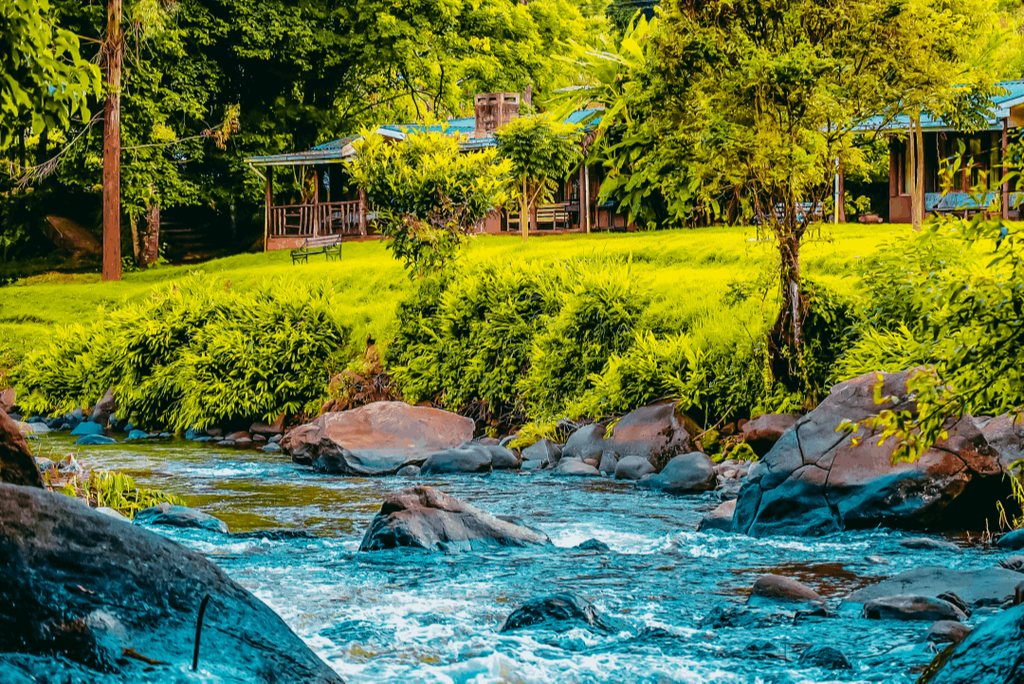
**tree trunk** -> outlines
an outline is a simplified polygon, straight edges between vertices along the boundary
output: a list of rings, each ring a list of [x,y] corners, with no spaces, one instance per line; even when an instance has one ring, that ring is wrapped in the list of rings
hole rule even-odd
[[[776,322],[770,335],[769,346],[771,368],[774,377],[792,388],[796,387],[801,376],[802,321],[804,317],[806,305],[802,298],[800,282],[800,234],[798,230],[784,226],[777,234],[780,253],[780,274],[781,306]]]
[[[107,92],[104,121],[103,214],[103,240],[102,281],[121,280],[120,182],[120,156],[121,146],[120,123],[120,89],[122,58],[121,13],[121,0],[108,0],[108,21],[106,41],[104,46],[105,56]]]
[[[135,265],[140,266],[142,258],[141,247],[141,242],[138,230],[138,220],[134,213],[129,213],[129,217],[130,231],[132,243],[134,260]]]
[[[153,264],[157,261],[159,254],[160,222],[160,205],[157,201],[150,209],[146,217],[147,228],[146,229],[144,242],[142,246],[142,257],[140,266],[145,268]]]
[[[529,203],[527,189],[527,183],[525,179],[523,180],[522,197],[520,204],[520,224],[523,242],[528,239],[529,229]]]
[[[908,143],[908,156],[910,167],[907,177],[908,192],[911,196],[911,222],[913,230],[919,231],[923,228],[924,208],[923,186],[924,182],[924,150],[923,133],[921,129],[921,112],[916,112],[910,116]]]

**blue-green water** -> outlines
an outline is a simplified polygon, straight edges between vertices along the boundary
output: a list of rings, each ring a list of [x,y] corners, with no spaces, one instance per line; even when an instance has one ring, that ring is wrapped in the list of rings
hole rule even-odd
[[[488,477],[460,476],[424,481],[494,514],[514,515],[549,534],[555,547],[453,555],[405,551],[359,553],[361,536],[388,491],[410,485],[408,480],[325,477],[291,463],[286,456],[170,441],[161,443],[75,449],[89,466],[127,471],[140,482],[182,495],[189,503],[225,520],[234,531],[287,527],[309,530],[316,538],[281,541],[239,539],[193,530],[153,529],[203,553],[273,609],[348,682],[794,682],[862,681],[913,682],[934,653],[920,641],[929,624],[870,621],[853,614],[796,620],[783,610],[763,613],[755,624],[730,628],[701,628],[701,620],[719,606],[740,607],[757,575],[771,571],[805,581],[835,604],[853,589],[913,567],[932,564],[960,568],[993,566],[1000,555],[960,538],[964,552],[906,550],[897,543],[903,534],[886,531],[847,533],[822,539],[778,538],[760,539],[694,531],[701,516],[717,503],[711,495],[677,498],[639,491],[632,484],[607,480],[561,480],[546,474],[496,473]],[[622,632],[612,635],[577,629],[561,634],[542,631],[498,632],[505,617],[524,600],[565,592],[579,594],[620,622]],[[834,645],[854,663],[852,673],[798,667],[798,655],[809,645]],[[54,458],[73,450],[65,436],[40,439],[39,451]],[[572,549],[586,539],[598,539],[610,547],[608,554]]]

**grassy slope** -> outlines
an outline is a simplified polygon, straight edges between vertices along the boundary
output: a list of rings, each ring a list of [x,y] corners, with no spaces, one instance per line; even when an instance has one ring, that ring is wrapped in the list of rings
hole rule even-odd
[[[774,245],[758,241],[755,228],[710,228],[651,233],[576,235],[540,237],[525,243],[515,236],[486,236],[474,240],[464,258],[470,262],[523,259],[550,262],[573,257],[632,256],[634,274],[655,293],[649,314],[673,329],[689,329],[700,341],[712,343],[722,335],[734,335],[737,324],[749,329],[752,334],[775,315],[775,304],[754,299],[731,309],[722,303],[731,282],[762,279],[775,256]],[[331,278],[341,294],[342,315],[354,329],[356,341],[368,333],[383,341],[389,339],[396,302],[411,288],[409,279],[381,242],[346,243],[341,263],[313,257],[309,265],[293,265],[287,252],[242,255],[208,262],[199,267],[161,267],[128,275],[119,283],[99,283],[99,275],[43,275],[0,289],[0,348],[9,347],[20,353],[32,348],[58,324],[95,321],[101,307],[111,308],[126,298],[144,296],[152,287],[183,277],[190,271],[201,269],[230,281],[231,287],[246,287],[265,279]],[[865,226],[854,224],[823,228],[821,238],[806,242],[802,253],[804,273],[824,281],[845,292],[852,293],[857,283],[853,275],[857,259],[870,253],[889,240],[910,234],[907,226]]]

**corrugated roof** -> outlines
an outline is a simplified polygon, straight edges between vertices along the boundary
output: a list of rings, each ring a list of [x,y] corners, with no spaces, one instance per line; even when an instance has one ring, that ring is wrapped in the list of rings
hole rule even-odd
[[[476,126],[475,117],[461,117],[428,126],[419,123],[399,124],[386,124],[378,127],[377,132],[391,137],[402,139],[407,131],[430,131],[439,132],[443,130],[446,134],[461,136],[460,147],[465,150],[484,149],[496,145],[496,140],[490,135],[480,138],[471,138]],[[353,135],[318,145],[305,152],[250,157],[246,161],[253,164],[269,166],[280,165],[307,165],[341,160],[352,155],[351,143],[360,137]],[[573,112],[565,119],[567,123],[582,124],[587,131],[599,125],[601,109],[592,108]]]
[[[1003,119],[1009,117],[1011,108],[1024,103],[1024,80],[1003,81],[998,84],[1007,92],[993,98],[993,106],[986,119],[990,130],[1001,129]],[[854,129],[862,132],[879,130],[906,131],[909,126],[909,115],[903,115],[887,121],[885,117],[879,116],[870,118]],[[922,130],[941,131],[955,130],[942,120],[927,116],[922,116],[921,126]]]

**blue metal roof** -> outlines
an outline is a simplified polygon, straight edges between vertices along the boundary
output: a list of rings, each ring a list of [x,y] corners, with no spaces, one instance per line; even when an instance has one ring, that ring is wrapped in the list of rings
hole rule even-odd
[[[1002,120],[1010,116],[1010,108],[1024,103],[1024,80],[1003,81],[998,84],[1006,93],[993,98],[993,105],[986,120],[990,130],[1002,129]],[[892,130],[905,131],[909,126],[909,115],[902,115],[889,120],[881,116],[871,117],[854,129],[858,131]],[[922,116],[921,125],[923,130],[954,130],[945,121],[928,116]]]

